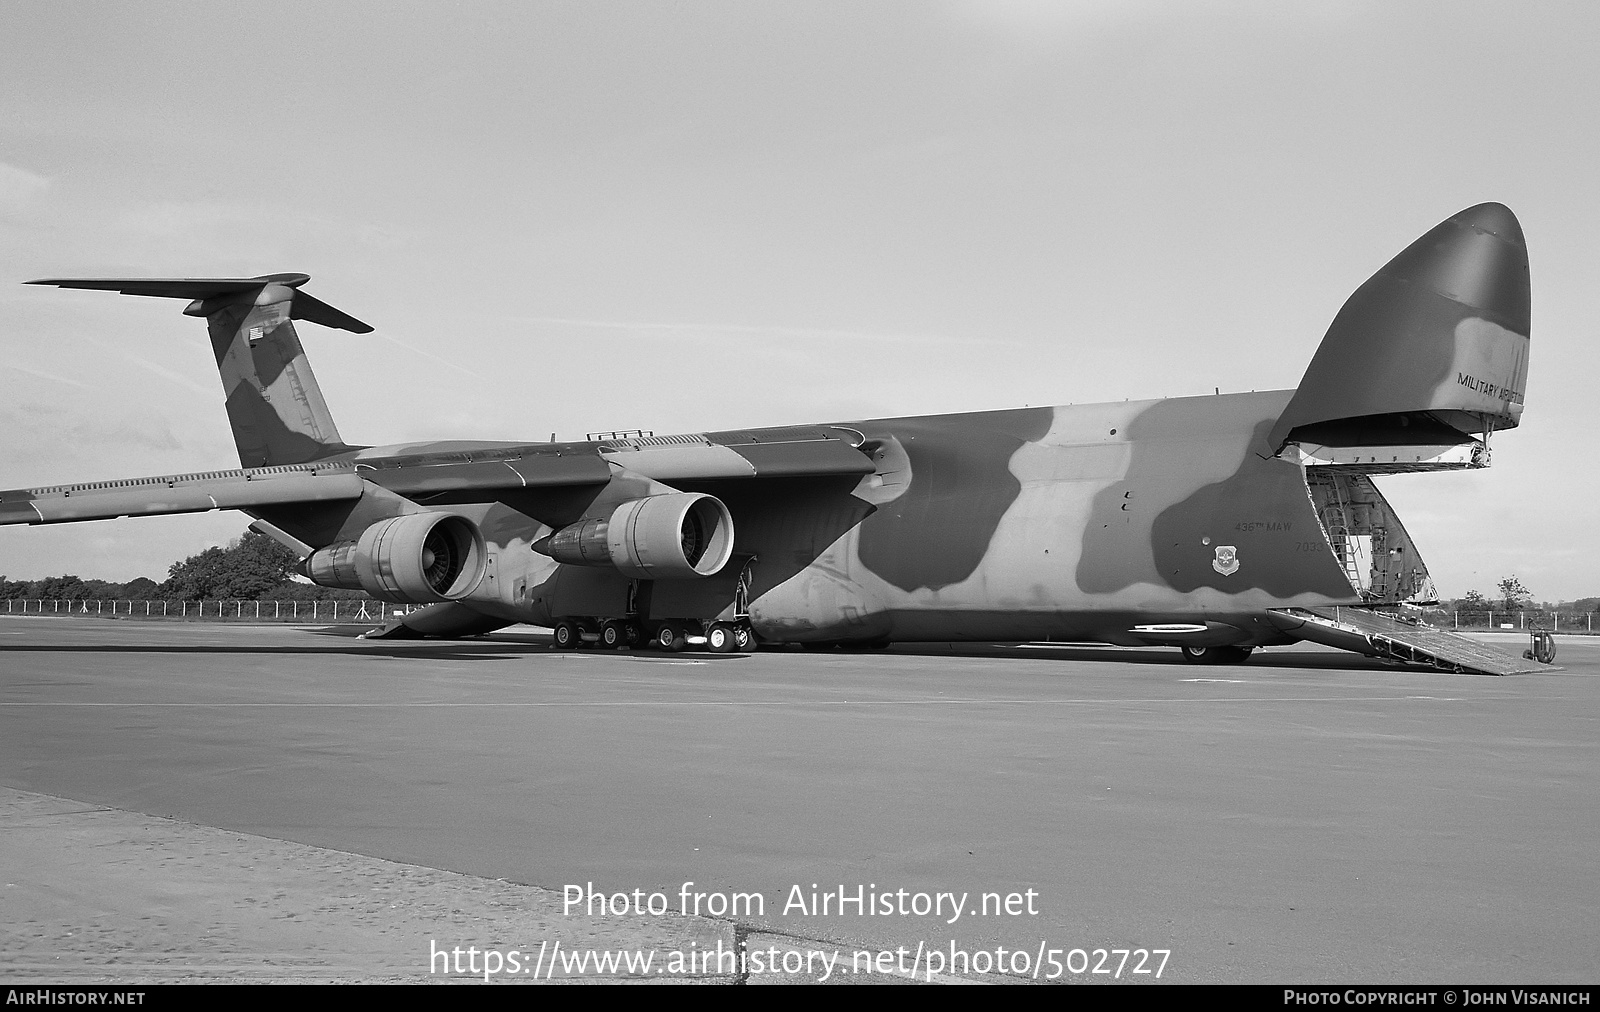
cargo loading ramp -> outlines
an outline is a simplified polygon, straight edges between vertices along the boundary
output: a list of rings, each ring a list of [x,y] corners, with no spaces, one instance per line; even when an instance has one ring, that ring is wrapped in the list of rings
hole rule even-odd
[[[1396,660],[1452,672],[1498,675],[1551,672],[1561,668],[1516,655],[1462,635],[1401,617],[1392,612],[1358,607],[1280,608],[1269,612],[1273,623],[1286,633],[1308,641],[1382,658]]]

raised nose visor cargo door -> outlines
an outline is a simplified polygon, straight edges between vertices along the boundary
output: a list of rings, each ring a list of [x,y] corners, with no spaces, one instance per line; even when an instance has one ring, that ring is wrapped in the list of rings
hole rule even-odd
[[[1519,424],[1528,369],[1530,298],[1527,252],[1519,224],[1508,208],[1491,202],[1467,209],[1434,227],[1369,278],[1341,308],[1269,439],[1275,453],[1303,464],[1358,468],[1368,474],[1486,466],[1489,434]]]
[[[1330,548],[1358,597],[1367,604],[1424,603],[1437,598],[1430,578],[1408,535],[1371,476],[1488,466],[1490,434],[1520,423],[1528,367],[1530,295],[1527,253],[1520,225],[1506,206],[1488,202],[1465,210],[1436,226],[1377,271],[1343,305],[1268,439],[1271,452],[1304,468],[1307,488]]]
[[[1269,450],[1304,467],[1306,487],[1329,547],[1362,605],[1355,607],[1281,608],[1267,615],[1287,635],[1348,650],[1450,670],[1501,674],[1550,668],[1407,618],[1396,605],[1435,601],[1433,583],[1407,532],[1373,482],[1372,475],[1487,467],[1491,433],[1520,423],[1528,365],[1530,298],[1527,252],[1517,218],[1505,206],[1488,202],[1463,211],[1436,226],[1374,274],[1341,308],[1297,389],[1269,436]]]

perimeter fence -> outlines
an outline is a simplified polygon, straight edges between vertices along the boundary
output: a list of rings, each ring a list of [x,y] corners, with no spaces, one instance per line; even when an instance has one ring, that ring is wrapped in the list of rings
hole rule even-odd
[[[137,619],[242,622],[322,623],[326,624],[383,622],[395,616],[407,614],[422,606],[397,604],[370,599],[290,600],[145,600],[133,599],[95,600],[8,599],[2,614],[72,617],[125,617]]]
[[[1522,631],[1540,629],[1556,632],[1589,634],[1595,631],[1595,613],[1570,611],[1529,609],[1525,610],[1446,611],[1441,609],[1424,609],[1419,616],[1428,624],[1447,629],[1490,631]]]

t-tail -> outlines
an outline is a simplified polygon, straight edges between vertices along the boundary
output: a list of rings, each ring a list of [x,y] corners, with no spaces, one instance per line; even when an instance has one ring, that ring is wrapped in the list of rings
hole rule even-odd
[[[66,288],[116,291],[122,294],[192,300],[183,313],[206,318],[226,400],[226,407],[242,466],[251,467],[304,463],[360,448],[343,442],[316,381],[292,321],[297,319],[358,333],[370,333],[374,328],[298,290],[309,280],[309,275],[290,273],[247,278],[195,279],[46,279],[28,283]]]

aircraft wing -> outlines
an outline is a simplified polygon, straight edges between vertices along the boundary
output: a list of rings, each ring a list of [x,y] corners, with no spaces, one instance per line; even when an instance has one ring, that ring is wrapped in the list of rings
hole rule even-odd
[[[359,499],[364,483],[351,466],[307,464],[124,479],[0,492],[0,525],[56,523],[280,505]]]
[[[854,447],[847,434],[811,428],[629,438],[579,444],[538,444],[430,452],[426,444],[409,453],[374,455],[368,458],[123,479],[0,491],[0,525],[52,523],[303,504],[360,499],[368,482],[423,505],[501,501],[547,523],[564,524],[620,473],[676,485],[754,478],[857,477],[873,472],[873,461]]]
[[[456,452],[429,452],[425,445],[413,453],[374,455],[360,465],[362,478],[425,506],[498,500],[554,527],[573,522],[602,490],[618,478],[645,479],[675,488],[695,488],[711,483],[747,484],[746,479],[846,478],[853,482],[875,471],[875,462],[858,448],[861,434],[833,427],[800,427],[660,436],[638,436],[578,444],[538,444]]]

